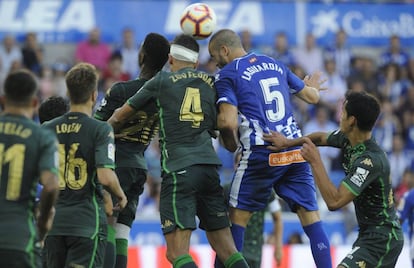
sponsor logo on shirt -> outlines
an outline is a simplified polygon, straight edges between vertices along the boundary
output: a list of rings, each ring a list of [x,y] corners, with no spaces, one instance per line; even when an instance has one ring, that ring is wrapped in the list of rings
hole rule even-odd
[[[269,166],[283,166],[288,165],[294,163],[298,163],[305,162],[305,161],[300,153],[300,149],[296,150],[274,153],[269,154]]]
[[[108,158],[112,160],[113,161],[115,161],[115,148],[114,144],[110,143],[109,145],[108,143]]]
[[[369,171],[363,168],[359,167],[358,167],[353,175],[350,179],[356,186],[361,187],[362,183],[363,184],[367,177],[369,173]]]
[[[362,268],[366,268],[366,262],[364,261],[359,261],[355,263],[359,266],[358,267]]]
[[[365,158],[365,159],[361,161],[361,163],[367,166],[373,167],[372,160],[369,158]]]

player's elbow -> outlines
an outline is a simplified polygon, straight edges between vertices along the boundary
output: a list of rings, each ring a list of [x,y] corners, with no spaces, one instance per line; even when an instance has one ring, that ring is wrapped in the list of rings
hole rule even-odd
[[[345,205],[343,205],[338,202],[329,202],[331,203],[327,203],[327,207],[329,211],[335,211],[343,207]]]
[[[238,122],[233,120],[229,120],[224,116],[220,116],[218,117],[217,126],[220,131],[221,132],[225,131],[226,132],[232,132],[236,130],[238,126]]]
[[[97,170],[97,174],[99,182],[104,186],[109,187],[112,185],[114,180],[117,179],[115,172],[112,169],[108,168],[98,168]]]
[[[43,189],[42,191],[46,193],[55,193],[59,192],[59,184],[57,175],[54,174],[50,172],[44,172],[42,175],[41,183],[43,187]]]

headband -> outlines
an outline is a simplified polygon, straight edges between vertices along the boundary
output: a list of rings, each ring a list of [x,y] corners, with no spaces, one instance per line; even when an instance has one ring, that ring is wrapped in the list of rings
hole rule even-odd
[[[197,62],[199,53],[196,52],[183,46],[175,44],[172,44],[170,48],[170,55],[176,59],[178,60],[190,62],[195,63]]]

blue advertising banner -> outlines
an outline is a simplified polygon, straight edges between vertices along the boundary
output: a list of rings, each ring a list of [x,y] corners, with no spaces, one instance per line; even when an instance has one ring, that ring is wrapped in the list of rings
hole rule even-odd
[[[297,2],[281,3],[270,1],[233,1],[204,1],[215,10],[218,21],[218,28],[230,28],[237,31],[246,29],[250,30],[256,43],[271,45],[276,32],[284,31],[288,34],[289,42],[293,45],[301,44],[307,31],[314,33],[320,45],[325,45],[332,42],[334,33],[340,28],[344,28],[348,34],[350,45],[367,46],[383,46],[388,44],[388,37],[392,34],[398,34],[404,46],[414,45],[414,4],[370,4],[344,3],[332,4]],[[112,43],[120,41],[122,28],[129,27],[135,30],[138,43],[149,32],[156,32],[164,34],[170,39],[180,31],[179,20],[182,10],[189,4],[197,1],[183,1],[107,0],[103,1],[97,0],[0,0],[0,40],[6,34],[12,34],[21,38],[25,32],[32,31],[37,32],[40,40],[45,43],[78,42],[85,38],[88,31],[95,27],[99,27],[102,31],[104,40]]]
[[[161,231],[159,220],[145,220],[137,219],[132,226],[130,234],[130,245],[152,245],[156,246],[165,245],[165,241]],[[347,236],[344,224],[342,218],[338,215],[323,220],[325,230],[330,240],[333,245],[346,244],[347,240]],[[293,233],[299,233],[305,240],[306,237],[296,215],[292,213],[284,213],[283,217],[283,240],[285,244]],[[204,231],[200,229],[197,229],[192,233],[191,240],[191,245],[205,244],[209,244]],[[264,231],[265,237],[273,231],[273,224],[271,218],[265,220]]]

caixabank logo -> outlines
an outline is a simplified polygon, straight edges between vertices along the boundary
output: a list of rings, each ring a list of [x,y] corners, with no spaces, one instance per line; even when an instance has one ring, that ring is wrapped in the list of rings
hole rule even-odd
[[[414,13],[408,10],[397,12],[390,12],[390,9],[385,6],[381,8],[376,8],[374,12],[365,12],[374,9],[368,5],[350,5],[345,8],[334,7],[330,8],[321,5],[319,9],[313,9],[311,5],[307,14],[315,14],[310,16],[309,23],[311,32],[318,38],[322,39],[335,33],[340,29],[345,30],[352,44],[359,41],[369,44],[380,42],[386,42],[391,35],[396,34],[402,39],[413,40],[414,36]]]

